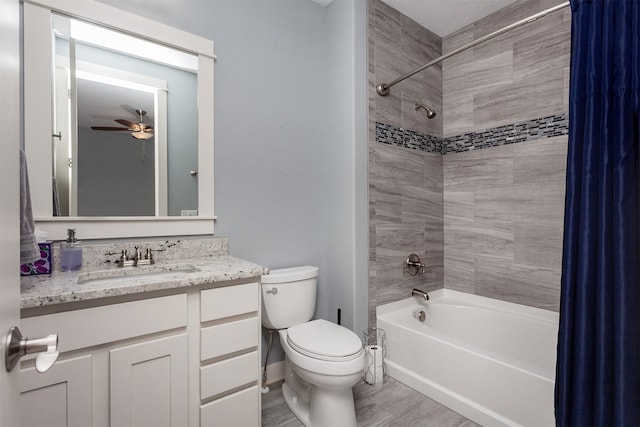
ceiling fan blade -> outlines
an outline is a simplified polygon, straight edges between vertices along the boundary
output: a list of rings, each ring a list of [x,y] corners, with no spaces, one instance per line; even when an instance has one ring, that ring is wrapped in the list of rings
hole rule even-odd
[[[130,128],[132,128],[135,126],[137,126],[137,124],[124,119],[115,119],[116,122],[121,124]]]
[[[145,131],[149,132],[153,132],[153,127],[145,124],[141,124],[140,127]]]
[[[91,129],[94,130],[113,131],[127,131],[131,130],[129,128],[117,127],[110,127],[96,126],[92,126]]]

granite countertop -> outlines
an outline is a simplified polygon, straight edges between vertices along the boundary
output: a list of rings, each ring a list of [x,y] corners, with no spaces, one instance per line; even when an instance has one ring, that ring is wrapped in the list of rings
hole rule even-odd
[[[81,301],[92,300],[107,297],[136,294],[160,290],[188,287],[217,282],[257,277],[269,273],[267,268],[241,259],[225,255],[195,259],[157,261],[156,265],[135,267],[124,267],[120,268],[115,265],[106,265],[83,267],[80,271],[72,272],[55,271],[49,275],[21,277],[21,309]],[[116,278],[108,278],[114,274],[121,275]]]

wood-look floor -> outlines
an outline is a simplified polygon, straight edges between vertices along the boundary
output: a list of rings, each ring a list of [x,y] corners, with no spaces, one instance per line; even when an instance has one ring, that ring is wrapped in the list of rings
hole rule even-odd
[[[354,395],[358,425],[364,427],[410,427],[414,426],[427,427],[473,427],[478,425],[455,412],[388,376],[382,388],[377,389],[361,381],[354,388]],[[303,425],[287,407],[282,397],[281,388],[282,382],[270,385],[270,391],[262,396],[262,427],[303,427]]]

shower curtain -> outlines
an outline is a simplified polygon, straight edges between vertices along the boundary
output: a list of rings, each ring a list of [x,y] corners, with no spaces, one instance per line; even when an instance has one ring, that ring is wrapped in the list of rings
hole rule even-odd
[[[640,124],[640,0],[571,0],[572,18],[572,36],[569,139],[565,211],[564,245],[556,380],[555,413],[557,426],[640,426]]]

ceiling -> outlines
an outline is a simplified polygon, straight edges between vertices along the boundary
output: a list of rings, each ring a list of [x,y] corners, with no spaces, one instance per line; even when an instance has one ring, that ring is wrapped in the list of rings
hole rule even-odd
[[[436,34],[441,37],[448,35],[469,24],[496,11],[518,0],[382,0],[382,1]]]
[[[123,119],[136,123],[140,122],[140,118],[134,110],[139,109],[147,112],[144,118],[144,123],[153,126],[154,122],[154,94],[83,79],[77,79],[77,117],[78,127],[87,128],[94,126],[125,127],[114,120]]]

